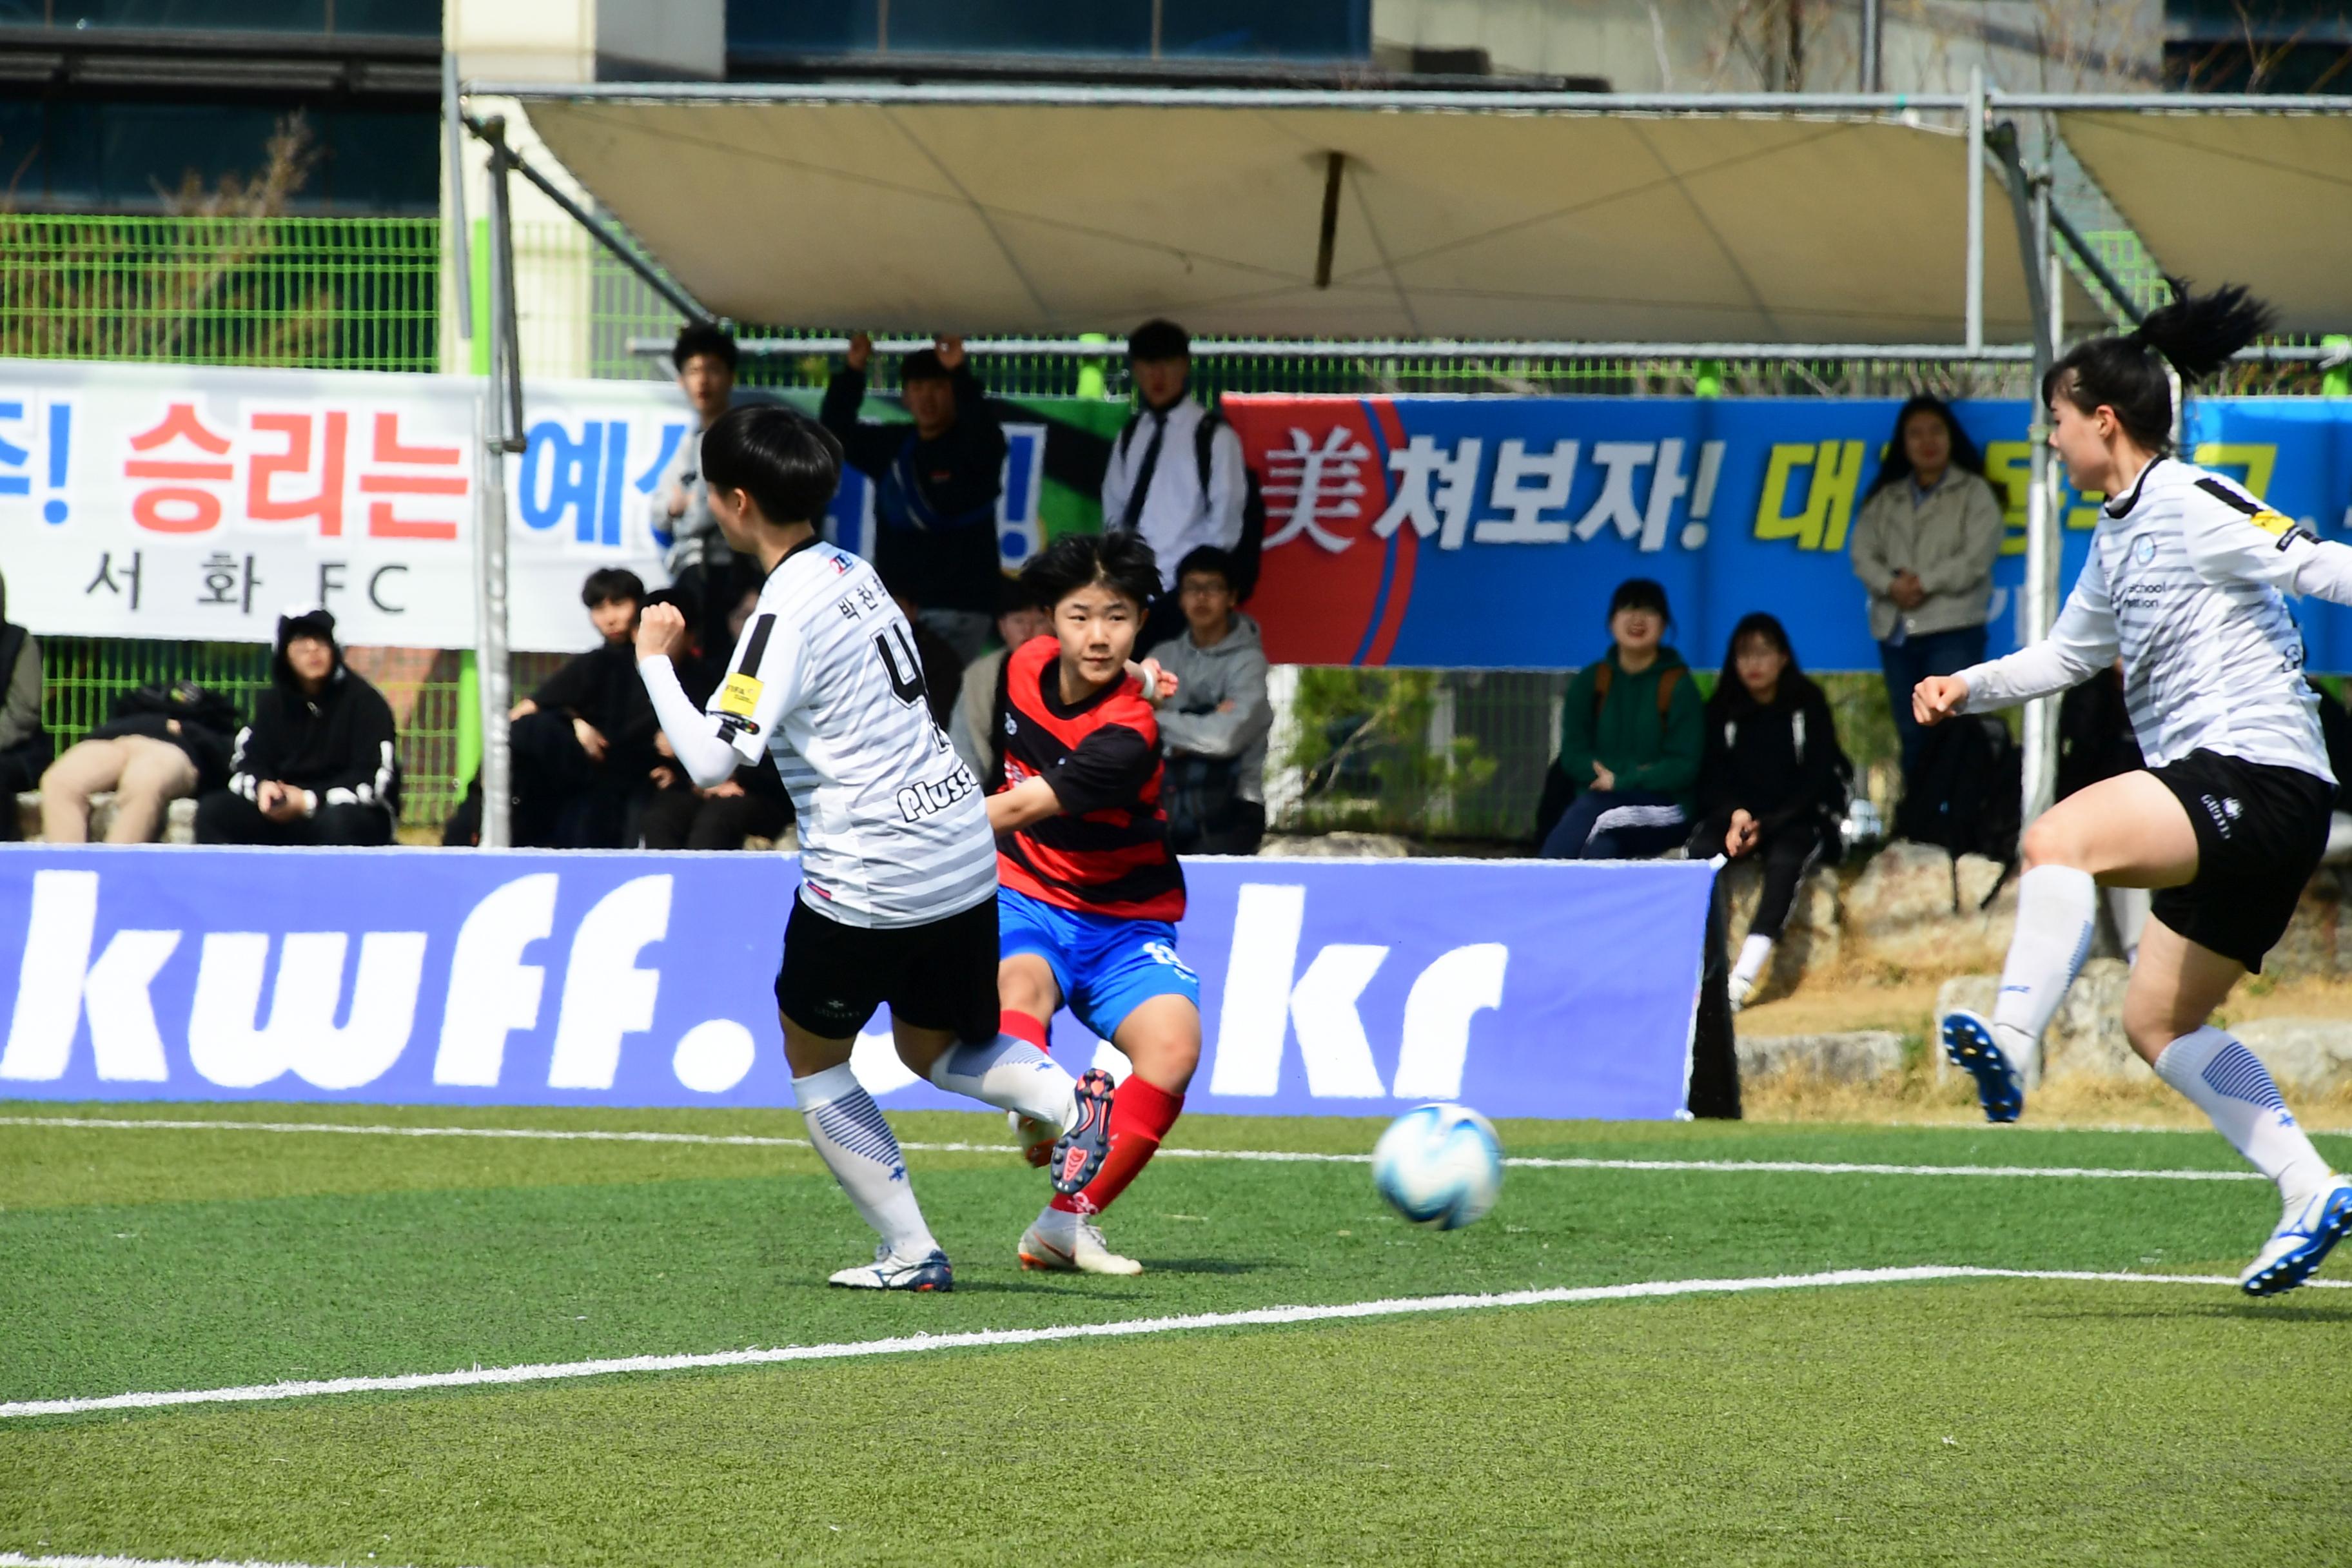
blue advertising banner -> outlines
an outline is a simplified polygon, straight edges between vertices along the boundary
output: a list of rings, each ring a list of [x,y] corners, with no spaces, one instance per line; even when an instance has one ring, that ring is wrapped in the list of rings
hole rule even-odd
[[[1605,609],[1612,588],[1625,576],[1653,576],[1668,589],[1681,652],[1701,667],[1720,663],[1729,629],[1744,613],[1769,608],[1787,624],[1802,663],[1816,669],[1876,669],[1879,659],[1847,552],[1853,521],[1891,434],[1898,400],[1231,396],[1223,402],[1265,491],[1268,527],[1261,585],[1251,605],[1276,662],[1544,668],[1582,666],[1606,646]],[[2186,449],[2194,461],[2228,472],[2323,537],[2343,537],[2352,500],[2352,401],[2217,397],[2192,401]],[[1994,652],[2016,647],[2030,458],[2025,402],[1961,401],[1955,411],[2007,493],[2009,528],[1991,607]],[[2352,670],[2352,617],[2335,606],[2299,605],[2315,669]],[[2068,489],[2062,508],[2065,585],[2080,572],[2096,502]]]
[[[760,855],[478,853],[11,846],[0,850],[0,974],[15,982],[0,1057],[0,1096],[55,1100],[275,1100],[475,1104],[790,1106],[771,986],[798,872],[790,858]],[[1683,1108],[1709,872],[1705,864],[1207,859],[1186,862],[1192,894],[1178,949],[1202,979],[1205,1051],[1187,1102],[1195,1113],[1383,1114],[1430,1100],[1462,1100],[1499,1117],[1668,1118]],[[969,1108],[899,1066],[879,1017],[857,1043],[858,1073],[886,1106]],[[1055,1047],[1066,1064],[1125,1064],[1064,1016]]]

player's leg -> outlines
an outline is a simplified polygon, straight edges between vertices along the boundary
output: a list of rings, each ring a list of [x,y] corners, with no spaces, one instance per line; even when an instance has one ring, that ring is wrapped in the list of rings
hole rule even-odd
[[[952,1288],[951,1268],[920,1213],[896,1136],[849,1065],[856,1036],[880,1001],[884,947],[899,933],[852,930],[837,924],[796,901],[787,932],[784,955],[775,987],[794,1095],[814,1147],[857,1212],[881,1237],[874,1263],[835,1272],[830,1282],[856,1288],[936,1290]]]
[[[1758,906],[1728,981],[1730,1005],[1735,1012],[1744,1005],[1761,977],[1781,937],[1798,889],[1821,851],[1821,829],[1819,824],[1807,819],[1782,827],[1763,840],[1757,852],[1763,872]]]
[[[2052,807],[2024,834],[2017,921],[1990,1020],[1965,1011],[1946,1016],[1941,1030],[1947,1056],[1974,1077],[1989,1120],[2014,1121],[2022,1110],[2026,1065],[2036,1059],[2042,1036],[2088,953],[2096,916],[2097,880],[2144,888],[2180,887],[2197,876],[2200,844],[2180,798],[2151,772],[2137,772],[2102,780]]]
[[[1073,939],[1085,930],[1084,919],[1010,889],[1000,889],[997,900],[1000,956],[997,975],[1000,1033],[1028,1043],[1042,1054],[1049,1051],[1049,1024],[1068,992]],[[1111,1089],[1108,1075],[1089,1071],[1076,1079],[1074,1121],[1009,1113],[1013,1134],[1031,1165],[1055,1165],[1056,1152],[1075,1131],[1087,1148],[1106,1143]],[[1089,1179],[1099,1161],[1083,1153],[1078,1166],[1066,1174]],[[1057,1190],[1076,1190],[1057,1166],[1055,1180]]]
[[[2250,1294],[2265,1295],[2294,1288],[2310,1276],[2352,1226],[2352,1187],[2335,1173],[2292,1116],[2270,1072],[2247,1047],[2207,1021],[2246,971],[2245,965],[2176,932],[2159,913],[2147,921],[2125,998],[2124,1026],[2131,1044],[2164,1080],[2199,1106],[2241,1153],[2277,1185],[2283,1203],[2282,1221],[2240,1282]]]

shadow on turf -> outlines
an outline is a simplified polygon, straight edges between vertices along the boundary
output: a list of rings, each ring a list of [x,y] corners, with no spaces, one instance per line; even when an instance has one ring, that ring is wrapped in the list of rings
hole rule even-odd
[[[2352,1303],[2340,1306],[2308,1298],[2263,1301],[2249,1300],[2179,1303],[2168,1308],[2150,1307],[2140,1310],[2117,1308],[2086,1308],[2065,1310],[2041,1310],[2031,1315],[2050,1320],[2143,1321],[2154,1316],[2218,1318],[2290,1323],[2352,1323]]]

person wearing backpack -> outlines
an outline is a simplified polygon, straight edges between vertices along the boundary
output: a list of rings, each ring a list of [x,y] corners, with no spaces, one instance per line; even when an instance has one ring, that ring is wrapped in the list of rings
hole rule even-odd
[[[819,420],[842,444],[845,463],[873,479],[876,531],[871,560],[892,596],[916,606],[913,618],[942,637],[964,664],[984,650],[993,627],[1003,566],[996,519],[1007,449],[1004,435],[972,370],[961,337],[941,337],[933,347],[907,355],[900,364],[901,395],[910,424],[861,420],[873,344],[867,333],[854,334],[843,366],[829,380]]]
[[[1580,792],[1542,840],[1544,858],[1643,858],[1664,853],[1687,837],[1705,742],[1702,704],[1689,668],[1676,651],[1662,640],[1672,623],[1664,589],[1654,580],[1635,578],[1621,583],[1612,596],[1608,622],[1613,644],[1607,655],[1577,673],[1562,701],[1561,751],[1554,767],[1559,780]]]
[[[1706,708],[1706,738],[1698,786],[1701,824],[1690,843],[1693,857],[1754,858],[1762,867],[1763,884],[1758,906],[1728,981],[1729,1007],[1742,1007],[1776,948],[1797,891],[1811,868],[1834,854],[1852,770],[1836,739],[1834,720],[1824,692],[1801,671],[1784,627],[1775,616],[1759,611],[1744,617],[1733,630],[1720,679]]]
[[[1177,594],[1177,567],[1196,550],[1209,546],[1226,552],[1234,563],[1236,601],[1246,600],[1255,584],[1264,521],[1238,435],[1221,415],[1190,396],[1190,338],[1183,327],[1158,318],[1138,327],[1129,339],[1129,368],[1139,408],[1112,444],[1100,494],[1105,531],[1138,533],[1161,564],[1162,594],[1150,606],[1135,655],[1182,633],[1187,626]],[[1248,523],[1255,513],[1255,538]]]

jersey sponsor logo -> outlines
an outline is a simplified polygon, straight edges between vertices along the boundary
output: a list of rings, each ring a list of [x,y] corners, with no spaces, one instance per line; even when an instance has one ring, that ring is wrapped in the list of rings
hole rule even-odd
[[[2218,832],[2225,838],[2231,837],[2233,827],[2242,810],[2241,804],[2235,797],[2218,798],[2209,794],[2200,796],[2201,802],[2213,822]]]
[[[959,763],[954,771],[942,780],[904,786],[897,794],[896,800],[903,819],[911,824],[944,811],[979,790],[977,778],[967,766]]]
[[[743,673],[733,673],[727,678],[720,698],[720,710],[724,714],[747,720],[755,712],[763,684],[757,677]]]
[[[2152,563],[2156,558],[2158,546],[2152,534],[2142,534],[2134,540],[2131,548],[2132,558],[2138,564],[2145,566]]]

